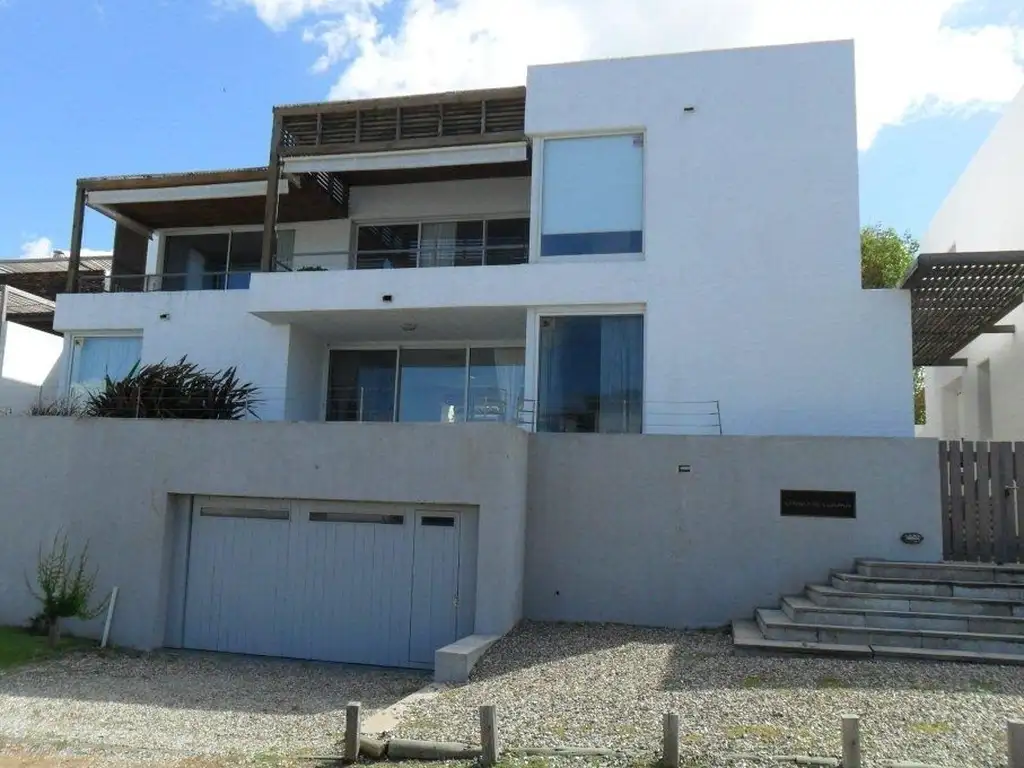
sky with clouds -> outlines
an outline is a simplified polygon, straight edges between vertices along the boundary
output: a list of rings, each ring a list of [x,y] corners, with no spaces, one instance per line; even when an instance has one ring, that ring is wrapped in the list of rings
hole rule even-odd
[[[0,209],[0,257],[41,255],[68,242],[74,182],[77,177],[265,164],[272,104],[523,83],[528,64],[606,57],[854,37],[857,44],[858,116],[861,155],[862,221],[889,224],[921,234],[945,194],[997,120],[1001,109],[1024,85],[1024,2],[1015,0],[146,0],[0,0],[0,101],[13,119],[0,120],[0,140],[7,149],[8,192]],[[101,216],[89,214],[85,246],[99,250],[110,247],[111,227]]]

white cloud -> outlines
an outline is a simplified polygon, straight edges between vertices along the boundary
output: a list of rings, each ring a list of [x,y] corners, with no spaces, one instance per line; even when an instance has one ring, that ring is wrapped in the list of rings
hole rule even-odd
[[[70,248],[55,249],[52,240],[47,237],[38,237],[27,241],[22,244],[19,258],[36,259],[51,258],[56,250],[60,250],[66,255],[70,253]],[[96,257],[109,256],[113,253],[108,250],[101,250],[86,248],[81,248],[82,257]]]
[[[1012,16],[1001,25],[954,27],[947,21],[962,10],[980,11],[982,0],[407,0],[401,4],[394,0],[220,0],[253,7],[261,19],[276,30],[301,22],[304,40],[323,47],[313,71],[324,72],[338,65],[342,70],[330,93],[330,98],[351,98],[523,83],[526,65],[580,59],[854,37],[857,43],[859,130],[862,149],[870,146],[880,129],[926,115],[971,112],[1008,102],[1024,82],[1024,21]],[[399,17],[397,29],[386,31],[380,17],[386,11]]]
[[[31,258],[36,259],[43,258],[47,258],[51,256],[53,248],[52,240],[45,237],[40,237],[22,244],[20,258]]]

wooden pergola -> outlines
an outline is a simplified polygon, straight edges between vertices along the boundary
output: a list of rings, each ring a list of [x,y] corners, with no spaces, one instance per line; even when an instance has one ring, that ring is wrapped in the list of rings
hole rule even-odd
[[[77,290],[85,208],[91,207],[116,221],[115,264],[119,245],[136,260],[154,229],[263,224],[261,271],[273,271],[278,223],[347,218],[350,187],[479,178],[530,176],[527,154],[515,161],[451,163],[417,167],[388,167],[337,172],[315,168],[319,161],[345,156],[424,151],[521,144],[525,147],[525,86],[400,97],[279,106],[274,108],[268,165],[261,167],[155,175],[85,178],[77,181],[67,282],[68,293]],[[151,191],[220,185],[246,186],[247,194],[219,194],[208,197],[161,199],[161,195],[123,194],[116,203],[101,203],[94,193]],[[311,158],[303,172],[286,172],[286,164],[299,158]],[[253,183],[265,183],[265,192],[251,193]],[[280,184],[287,183],[288,194],[279,194]]]
[[[969,252],[920,255],[907,273],[901,286],[911,292],[913,347],[913,365],[918,366],[962,365],[964,361],[954,357],[957,353],[981,335],[988,333],[1014,333],[1014,326],[998,325],[1000,319],[1021,304],[1024,297],[1024,251],[997,251],[993,252]]]

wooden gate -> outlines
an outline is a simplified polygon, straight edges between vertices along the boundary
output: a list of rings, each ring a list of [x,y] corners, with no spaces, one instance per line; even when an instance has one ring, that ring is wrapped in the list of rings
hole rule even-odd
[[[1024,499],[1019,492],[1024,481],[1024,442],[939,441],[940,478],[942,501],[944,555],[946,559],[998,563],[1024,561]]]

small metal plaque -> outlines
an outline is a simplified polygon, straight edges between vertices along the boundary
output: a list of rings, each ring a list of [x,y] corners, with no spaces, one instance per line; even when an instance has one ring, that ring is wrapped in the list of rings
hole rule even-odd
[[[922,543],[924,539],[923,534],[916,532],[906,532],[901,535],[901,540],[904,544],[913,545],[918,545]]]
[[[782,516],[823,517],[830,518],[856,518],[856,492],[838,491],[806,490],[784,490],[780,491],[780,511]]]

